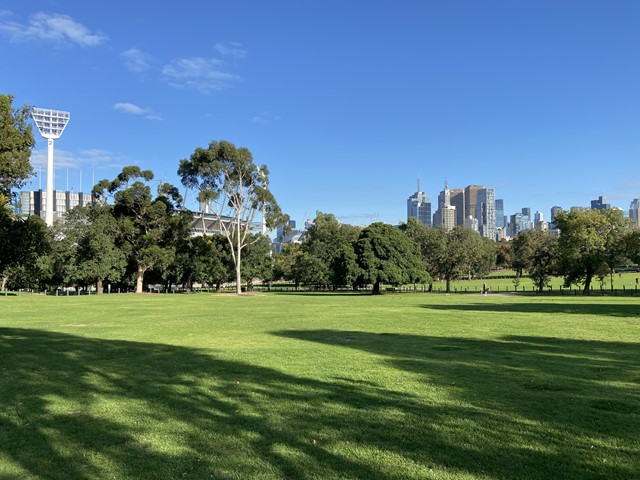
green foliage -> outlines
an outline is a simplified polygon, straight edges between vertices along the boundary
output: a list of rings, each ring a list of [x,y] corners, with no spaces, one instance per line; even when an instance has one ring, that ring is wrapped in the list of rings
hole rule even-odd
[[[228,240],[232,257],[236,270],[236,283],[237,293],[241,294],[242,272],[242,250],[250,243],[258,240],[250,236],[251,225],[257,213],[261,211],[266,228],[272,228],[287,222],[289,218],[281,210],[269,188],[269,172],[266,165],[258,166],[254,164],[251,152],[245,147],[238,148],[228,141],[212,141],[207,149],[198,147],[189,158],[180,161],[178,173],[184,186],[198,191],[198,201],[214,205],[213,211],[220,221],[220,226]]]
[[[334,289],[342,285],[352,285],[357,276],[357,265],[354,261],[353,245],[357,240],[361,229],[350,225],[342,224],[331,214],[317,212],[316,217],[312,225],[308,230],[301,249],[307,256],[299,260],[308,266],[309,270],[305,274],[302,283],[323,286],[331,285]]]
[[[414,283],[427,280],[428,275],[420,256],[420,252],[418,246],[399,230],[387,224],[379,222],[374,223],[363,229],[355,246],[355,253],[360,271],[360,277],[361,283],[373,285],[372,294],[381,294],[381,283],[387,283],[395,285],[406,283]]]
[[[271,280],[274,274],[273,267],[273,259],[271,255],[272,247],[272,242],[267,236],[260,234],[249,236],[247,247],[245,247],[243,263],[243,276],[250,291],[253,287],[253,283],[254,279],[267,280]]]
[[[431,277],[445,278],[446,282],[446,292],[450,292],[451,281],[463,276],[483,275],[488,273],[495,262],[495,255],[494,244],[470,229],[460,226],[448,231],[442,228],[427,228],[411,218],[403,228],[408,236],[419,246],[423,260]]]
[[[522,277],[522,271],[526,270],[538,291],[542,291],[549,283],[557,268],[558,242],[557,236],[553,233],[533,230],[529,230],[521,233],[513,240],[512,245],[513,262],[514,268],[517,264],[516,273],[516,278]],[[514,285],[517,287],[514,279]]]
[[[298,262],[298,257],[302,255],[302,251],[301,244],[297,243],[285,243],[279,253],[274,256],[274,279],[277,280],[283,279],[295,282],[296,289],[301,284],[301,279],[298,275],[299,273],[296,267],[296,263]]]
[[[130,267],[136,277],[136,293],[142,293],[145,273],[152,269],[162,274],[166,272],[175,259],[175,249],[182,239],[187,237],[191,216],[179,208],[182,200],[174,186],[162,183],[154,200],[150,187],[142,182],[153,179],[153,173],[147,170],[142,171],[137,167],[125,167],[114,181],[102,180],[93,189],[93,198],[104,198],[108,193],[113,195],[113,213],[118,225],[118,247],[122,249],[129,258]]]
[[[50,251],[52,243],[51,235],[41,218],[34,216],[30,216],[25,220],[13,217],[7,209],[0,209],[0,278],[8,278],[11,284],[23,286],[36,287],[38,282],[42,278],[41,265],[42,259]]]
[[[116,243],[119,233],[118,224],[113,215],[113,207],[96,203],[92,203],[86,207],[77,207],[67,214],[64,227],[70,236],[75,237],[77,246],[76,259],[76,278],[74,283],[83,284],[96,284],[98,293],[102,293],[103,282],[119,282],[125,271],[127,260],[124,252]]]
[[[176,283],[180,283],[192,288],[194,282],[205,284],[216,285],[220,290],[222,283],[229,281],[233,278],[233,265],[226,238],[220,235],[194,237],[183,240],[177,250],[175,261],[171,268]]]
[[[32,175],[32,167],[30,163],[30,156],[35,143],[31,126],[28,122],[30,107],[25,105],[16,109],[12,108],[13,96],[0,94],[0,209],[4,207],[9,201],[12,189],[22,187],[27,179]]]
[[[558,273],[564,276],[566,286],[582,283],[584,293],[589,293],[592,279],[597,276],[603,278],[607,273],[612,272],[615,265],[625,257],[628,243],[625,239],[631,232],[631,225],[630,220],[625,218],[621,211],[612,209],[602,210],[592,210],[562,212],[555,217],[555,222],[561,233],[558,245]]]

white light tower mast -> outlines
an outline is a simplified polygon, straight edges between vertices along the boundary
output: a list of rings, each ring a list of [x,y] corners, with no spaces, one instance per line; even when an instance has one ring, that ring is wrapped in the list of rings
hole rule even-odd
[[[49,109],[33,108],[31,112],[32,117],[42,137],[48,139],[47,185],[46,194],[46,200],[45,223],[49,226],[53,226],[53,208],[55,199],[53,197],[53,189],[54,169],[53,162],[54,140],[60,138],[70,118],[70,113],[68,112]]]

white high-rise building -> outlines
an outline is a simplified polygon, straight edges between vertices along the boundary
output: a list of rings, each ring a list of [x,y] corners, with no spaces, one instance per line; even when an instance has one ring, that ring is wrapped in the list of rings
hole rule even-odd
[[[536,211],[534,215],[534,223],[537,224],[540,222],[544,221],[544,216],[542,212],[540,211]]]
[[[445,180],[444,190],[440,192],[438,200],[438,209],[433,217],[433,226],[436,227],[442,226],[445,230],[450,231],[456,226],[456,207],[451,205],[450,200],[451,199],[450,190],[448,187],[448,182]]]
[[[476,217],[478,221],[478,229],[481,236],[488,238],[494,241],[496,240],[496,221],[495,198],[495,189],[491,188],[484,188],[477,191],[476,206]]]
[[[418,179],[418,190],[411,196],[407,199],[407,220],[410,218],[416,218],[421,223],[429,227],[432,225],[431,220],[431,205],[429,196],[421,191],[421,183]]]
[[[53,190],[53,204],[52,209],[53,219],[63,219],[65,214],[73,208],[77,206],[85,206],[92,202],[92,198],[90,194],[82,193],[76,193],[72,191]],[[47,191],[39,190],[35,191],[24,191],[20,192],[20,213],[23,218],[33,215],[39,216],[45,221],[48,203]]]

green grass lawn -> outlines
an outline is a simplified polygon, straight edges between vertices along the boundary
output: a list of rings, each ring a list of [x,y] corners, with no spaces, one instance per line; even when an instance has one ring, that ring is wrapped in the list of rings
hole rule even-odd
[[[640,479],[640,307],[637,297],[546,297],[406,294],[402,295],[264,294],[247,297],[200,295],[121,295],[81,297],[0,296],[0,478],[85,479],[208,479]]]

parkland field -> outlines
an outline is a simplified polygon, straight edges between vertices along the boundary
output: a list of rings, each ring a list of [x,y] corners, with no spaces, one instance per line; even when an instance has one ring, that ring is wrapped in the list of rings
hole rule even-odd
[[[640,479],[640,301],[639,297],[404,294],[397,295],[269,293],[242,297],[208,294],[59,297],[32,295],[0,297],[0,479],[407,479]]]

